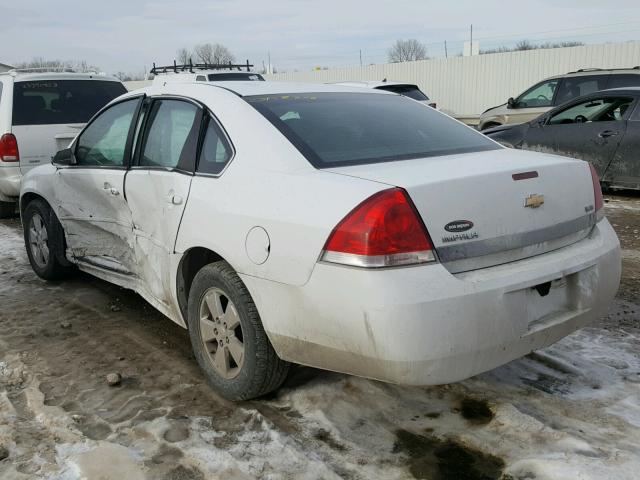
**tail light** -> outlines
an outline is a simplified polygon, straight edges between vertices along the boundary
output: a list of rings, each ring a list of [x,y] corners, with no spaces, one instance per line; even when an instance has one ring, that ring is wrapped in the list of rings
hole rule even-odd
[[[604,217],[603,203],[603,196],[601,188],[600,183],[599,177],[593,165],[589,163],[591,174],[594,193],[594,206],[596,214],[597,222]]]
[[[355,208],[334,228],[325,245],[321,259],[328,262],[367,268],[386,267],[415,264],[435,261],[432,243],[426,230],[406,192],[398,187],[375,193]]]
[[[18,146],[17,141],[14,135],[10,133],[6,133],[8,134],[3,134],[0,138],[0,161],[5,162],[19,162],[19,157]]]

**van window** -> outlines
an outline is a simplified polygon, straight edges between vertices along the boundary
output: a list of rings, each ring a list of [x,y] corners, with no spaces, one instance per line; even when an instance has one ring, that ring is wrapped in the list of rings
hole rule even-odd
[[[99,110],[116,97],[126,93],[126,89],[120,82],[95,80],[35,80],[15,82],[14,87],[13,112],[13,125],[71,124],[88,122]]]
[[[609,79],[606,89],[629,87],[640,87],[640,73],[636,74],[612,74]]]
[[[252,73],[217,73],[215,74],[208,74],[208,81],[264,81],[263,75]]]
[[[588,75],[571,77],[567,77],[563,79],[558,89],[558,93],[555,100],[555,104],[559,105],[575,98],[601,90],[605,88],[607,81],[608,74],[602,74],[600,75]]]

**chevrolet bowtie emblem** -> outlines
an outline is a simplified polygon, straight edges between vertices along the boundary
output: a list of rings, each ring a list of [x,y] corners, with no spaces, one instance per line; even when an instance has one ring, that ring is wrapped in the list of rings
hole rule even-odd
[[[525,200],[524,207],[535,208],[537,208],[544,204],[544,196],[542,195],[536,194],[532,194],[525,198]]]

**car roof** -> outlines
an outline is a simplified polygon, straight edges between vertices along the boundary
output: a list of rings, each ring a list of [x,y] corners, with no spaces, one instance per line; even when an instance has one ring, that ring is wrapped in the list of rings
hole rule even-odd
[[[44,80],[95,80],[110,81],[122,83],[118,78],[111,76],[90,72],[83,73],[75,72],[39,72],[27,71],[11,70],[9,71],[0,73],[0,75],[7,76],[15,79],[15,81]]]
[[[240,96],[267,95],[304,93],[363,93],[362,87],[355,87],[332,84],[306,83],[300,82],[283,82],[275,81],[267,82],[245,81],[224,81],[219,82],[204,84],[210,87],[219,87],[233,92]],[[393,93],[380,90],[371,90],[366,93],[378,94],[395,95]]]
[[[548,77],[543,80],[548,80],[571,77],[588,76],[596,75],[623,74],[640,74],[640,67],[629,67],[631,68],[611,69],[586,68],[570,72],[563,74],[556,75]]]

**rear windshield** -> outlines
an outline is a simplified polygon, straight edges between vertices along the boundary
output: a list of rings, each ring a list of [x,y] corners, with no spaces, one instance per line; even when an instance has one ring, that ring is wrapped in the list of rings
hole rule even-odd
[[[99,110],[112,100],[126,92],[125,88],[121,83],[113,81],[87,80],[39,80],[33,81],[15,82],[14,87],[13,114],[13,125],[32,125],[85,123]]]
[[[282,132],[315,167],[321,168],[383,162],[489,150],[502,148],[481,134],[471,129],[425,105],[400,96],[371,93],[311,93],[301,94],[244,97],[248,102]]]
[[[415,100],[422,101],[426,101],[430,99],[415,85],[390,85],[388,86],[382,86],[376,87],[376,89],[388,91],[406,96]]]
[[[262,75],[251,73],[218,73],[216,74],[208,74],[208,81],[264,81]]]

